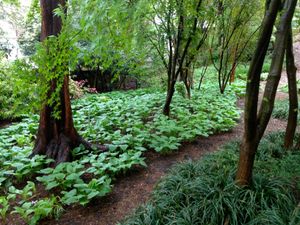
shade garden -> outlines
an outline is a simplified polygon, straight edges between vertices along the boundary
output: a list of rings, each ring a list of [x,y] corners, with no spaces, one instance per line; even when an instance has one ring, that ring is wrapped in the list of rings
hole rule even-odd
[[[298,0],[128,0],[0,0],[0,224],[9,225],[61,224],[142,225],[300,225],[300,169],[299,103],[299,87],[300,29],[300,6]]]
[[[215,86],[206,84],[200,92],[195,92],[191,100],[186,99],[177,92],[174,98],[174,113],[170,119],[163,115],[161,110],[165,93],[148,89],[125,92],[115,92],[107,94],[91,94],[73,102],[74,119],[77,128],[84,138],[95,144],[104,143],[109,146],[109,151],[103,153],[95,151],[91,152],[85,150],[83,146],[73,149],[73,155],[74,161],[60,164],[54,168],[46,166],[52,161],[42,156],[29,157],[33,146],[33,141],[37,131],[38,115],[27,116],[20,122],[0,130],[1,178],[1,216],[4,221],[11,216],[17,215],[29,223],[34,224],[42,218],[51,216],[58,217],[63,210],[64,205],[78,204],[87,205],[92,199],[104,196],[111,192],[116,175],[123,173],[135,166],[146,166],[143,155],[145,151],[153,150],[162,154],[177,150],[183,141],[190,141],[199,136],[206,136],[231,129],[236,123],[239,118],[239,111],[236,105],[236,96],[234,91],[228,91],[226,95],[219,94]],[[42,196],[40,192],[45,189],[47,193]]]

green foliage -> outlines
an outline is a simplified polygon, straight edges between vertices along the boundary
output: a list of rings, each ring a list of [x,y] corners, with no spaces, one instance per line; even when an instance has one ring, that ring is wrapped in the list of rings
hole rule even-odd
[[[289,110],[289,100],[287,99],[282,99],[284,100],[279,100],[275,101],[274,110],[273,108],[272,116],[275,118],[284,120],[288,120]],[[298,112],[299,114],[299,110],[298,108]],[[298,118],[299,120],[299,116],[298,114]]]
[[[38,107],[38,97],[36,81],[36,71],[30,63],[25,60],[17,60],[12,63],[8,63],[7,65],[0,65],[0,119],[10,119],[22,117],[24,113],[25,114],[31,113],[36,111]]]
[[[262,2],[258,1],[236,0],[226,0],[222,1],[216,1],[214,6],[215,10],[215,16],[216,20],[209,35],[211,61],[214,67],[216,68],[218,77],[218,83],[222,94],[225,90],[237,65],[241,62],[243,57],[246,58],[247,49],[249,42],[256,39],[255,36],[258,32],[260,25],[256,20],[262,16],[259,9],[262,5]],[[251,58],[252,53],[247,57]],[[248,60],[242,60],[247,62]]]
[[[58,188],[62,190],[62,203],[69,205],[78,202],[83,205],[87,204],[92,198],[99,197],[103,196],[110,192],[111,188],[110,187],[111,180],[106,176],[103,173],[100,179],[93,179],[89,182],[85,183],[81,177],[85,172],[84,165],[79,163],[75,161],[70,163],[62,163],[58,165],[55,169],[49,168],[39,171],[45,175],[41,177],[37,177],[37,180],[41,182],[45,185],[45,190],[50,190],[54,188]]]
[[[82,98],[73,101],[74,123],[80,134],[86,139],[93,143],[106,143],[109,147],[109,151],[102,153],[95,151],[87,152],[82,145],[73,150],[74,161],[69,163],[61,163],[55,169],[46,167],[52,161],[42,156],[29,157],[33,146],[33,141],[37,131],[38,121],[37,115],[24,118],[21,122],[0,130],[0,182],[0,193],[6,193],[22,199],[15,209],[15,213],[19,213],[26,221],[37,220],[46,216],[53,216],[53,212],[48,212],[47,206],[40,212],[34,211],[36,207],[43,208],[50,199],[36,198],[32,185],[19,190],[8,187],[17,182],[26,179],[33,179],[32,175],[37,174],[36,182],[40,182],[49,193],[56,193],[57,203],[52,203],[59,208],[59,205],[80,204],[85,205],[95,198],[103,196],[111,191],[112,181],[118,174],[123,173],[135,166],[146,166],[143,155],[147,149],[153,149],[158,152],[165,153],[178,149],[182,141],[192,140],[197,136],[207,136],[213,133],[229,130],[234,126],[240,114],[235,106],[236,96],[233,90],[224,95],[220,95],[215,85],[205,84],[200,92],[195,92],[194,96],[189,100],[176,93],[174,97],[173,111],[174,115],[170,118],[163,116],[162,111],[165,93],[148,89],[124,92],[115,92],[104,94],[90,94]],[[3,205],[1,213],[5,218],[7,214],[7,204],[12,204],[2,199]],[[30,202],[34,201],[47,201],[39,206]]]
[[[67,33],[68,30],[64,31],[64,29],[58,37],[54,36],[50,36],[39,45],[38,46],[36,54],[33,57],[33,61],[38,68],[39,79],[40,95],[41,102],[45,103],[52,107],[53,107],[53,111],[52,116],[58,119],[60,116],[61,92],[63,85],[64,77],[69,75],[70,69],[74,68],[76,64],[75,58],[77,54],[77,48],[71,48],[72,44],[72,33]]]
[[[12,211],[12,213],[16,213],[20,215],[29,225],[34,225],[39,223],[37,222],[41,219],[52,216],[56,218],[58,218],[61,213],[63,212],[63,208],[62,207],[59,203],[56,197],[52,196],[49,198],[45,198],[37,201],[25,202],[19,206],[14,207],[14,211]]]
[[[136,6],[135,2],[129,3],[127,1],[117,0],[112,1],[106,0],[96,0],[92,2],[83,0],[75,0],[69,2],[68,15],[65,26],[69,27],[69,29],[76,33],[72,47],[78,48],[79,52],[76,57],[76,62],[86,68],[97,69],[101,70],[103,76],[113,76],[113,81],[118,79],[119,75],[123,75],[136,77],[145,74],[146,70],[150,71],[146,65],[145,61],[148,53],[149,48],[140,44],[141,40],[138,34],[138,28],[140,25],[136,26]]]
[[[4,222],[5,222],[8,212],[15,213],[19,214],[26,222],[28,224],[32,225],[37,224],[38,221],[43,218],[52,216],[56,218],[60,215],[63,210],[56,197],[52,196],[50,198],[46,198],[35,200],[35,196],[36,188],[33,182],[28,181],[26,186],[20,190],[12,186],[9,187],[6,196],[0,196],[0,213]],[[11,211],[11,206],[12,202],[14,204],[13,211]]]
[[[235,92],[237,96],[242,97],[244,97],[246,93],[246,82],[243,80],[238,79],[236,80],[232,83],[230,84],[230,88]]]
[[[245,65],[241,64],[242,65],[238,65],[236,69],[236,77],[242,80],[246,81],[247,79],[247,74],[249,69],[249,65]],[[262,70],[261,79],[259,80],[264,81],[266,80],[270,69],[271,63],[271,59],[267,58],[265,62],[264,63]],[[249,61],[248,64],[250,63]]]
[[[245,80],[247,75],[246,74],[248,69],[249,68],[242,65],[238,65],[240,66],[237,66],[237,72],[236,74],[237,76],[234,82],[230,84],[231,85],[227,88],[229,92],[230,93],[234,92],[238,97],[241,97],[245,95],[246,89],[246,84]],[[212,86],[213,88],[217,88],[217,72],[215,68],[211,65],[209,66],[208,66],[206,70],[205,75],[202,81],[202,84]],[[203,67],[201,67],[196,69],[195,70],[194,85],[194,89],[198,88],[200,78]],[[245,78],[244,78],[240,76],[241,72]]]
[[[184,83],[182,82],[179,83],[178,81],[175,86],[176,93],[177,91],[182,97],[186,97],[186,93],[187,95],[186,90]]]
[[[76,126],[84,137],[90,140],[96,140],[102,143],[109,143],[120,148],[121,145],[127,145],[127,149],[138,149],[145,146],[153,148],[157,151],[166,151],[174,149],[182,140],[190,140],[198,135],[207,136],[213,132],[225,131],[229,129],[234,125],[238,115],[235,105],[235,95],[232,91],[225,96],[220,95],[215,87],[207,85],[201,92],[195,92],[191,100],[187,100],[178,94],[174,94],[173,107],[174,116],[169,119],[161,114],[162,108],[164,102],[165,94],[159,92],[153,93],[140,90],[126,93],[119,92],[103,95],[91,95],[80,101],[74,102],[73,106],[75,111],[74,115]],[[170,141],[170,147],[167,146]]]
[[[6,198],[5,196],[0,196],[0,215],[3,222],[6,222],[6,219],[9,208],[10,207],[9,202]]]
[[[21,180],[26,177],[30,177],[30,176],[38,171],[50,162],[51,160],[45,158],[45,156],[36,156],[32,158],[28,158],[32,150],[32,139],[36,133],[37,127],[37,116],[35,116],[35,123],[33,123],[33,118],[29,119],[30,118],[23,119],[23,123],[16,124],[9,127],[5,129],[0,129],[0,165],[2,169],[0,172],[0,187],[9,186],[12,177],[18,180]]]
[[[36,50],[36,45],[39,41],[40,39],[41,25],[41,15],[39,1],[37,0],[32,0],[31,3],[30,7],[24,21],[22,21],[23,23],[23,28],[19,36],[17,41],[20,46],[21,50],[24,55],[29,56],[34,54]]]
[[[63,196],[61,200],[64,204],[68,205],[73,204],[78,202],[82,205],[85,205],[90,202],[92,198],[105,196],[107,194],[111,191],[111,187],[110,186],[111,181],[109,178],[108,180],[106,176],[104,176],[98,179],[92,179],[89,183],[85,183],[83,182],[74,184],[74,188],[67,192],[63,190]]]
[[[151,199],[148,203],[137,210],[134,215],[121,224],[157,224],[223,224],[227,221],[231,224],[279,224],[281,225],[288,224],[292,225],[300,223],[300,216],[299,207],[295,198],[292,193],[300,190],[300,186],[297,187],[293,184],[295,181],[299,183],[299,174],[300,152],[283,151],[279,159],[274,153],[279,144],[282,146],[282,139],[277,136],[282,137],[282,133],[275,133],[266,137],[259,147],[258,152],[263,151],[263,153],[257,157],[255,167],[255,174],[251,188],[241,188],[235,185],[234,178],[238,158],[239,142],[236,141],[226,145],[222,151],[207,155],[198,162],[187,162],[176,166],[171,170],[170,174],[159,183],[154,192]]]
[[[279,100],[275,101],[274,109],[273,110],[272,115],[274,118],[286,120],[288,119],[289,107],[289,103],[288,99],[284,99],[286,100]]]

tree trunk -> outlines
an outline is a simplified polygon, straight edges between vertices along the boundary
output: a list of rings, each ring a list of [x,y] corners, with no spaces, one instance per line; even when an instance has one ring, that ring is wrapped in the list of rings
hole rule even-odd
[[[181,69],[180,76],[180,81],[182,81],[184,83],[186,91],[186,96],[189,100],[191,97],[191,80],[190,69],[189,67],[185,67]]]
[[[292,31],[290,27],[287,40],[286,57],[286,67],[288,80],[289,100],[289,111],[288,122],[286,130],[284,144],[285,148],[291,148],[293,145],[293,141],[295,134],[297,124],[298,106],[297,86],[296,73],[297,69],[295,65],[293,50],[293,42]]]
[[[271,116],[273,110],[276,93],[281,76],[284,59],[285,50],[286,50],[288,36],[289,30],[294,12],[297,4],[297,0],[286,0],[282,11],[282,15],[280,21],[280,23],[277,29],[272,61],[270,70],[264,92],[263,99],[260,109],[258,117],[258,121],[259,125],[258,129],[259,141],[264,133]]]
[[[262,25],[260,37],[249,69],[247,79],[247,83],[245,100],[244,121],[245,121],[244,128],[244,135],[240,149],[240,154],[238,168],[236,176],[236,180],[237,184],[241,185],[247,185],[250,183],[252,176],[252,171],[254,160],[253,158],[255,154],[257,146],[255,142],[257,142],[256,138],[257,134],[257,111],[259,88],[260,76],[268,47],[271,37],[274,25],[281,2],[280,0],[272,0],[263,20]],[[252,143],[254,147],[251,148]]]
[[[69,90],[69,77],[65,76],[63,79],[63,84],[61,88],[59,98],[60,102],[59,113],[59,119],[53,117],[52,115],[55,110],[45,102],[41,110],[39,125],[37,136],[32,154],[33,155],[45,155],[55,160],[54,164],[58,164],[58,163],[72,160],[71,150],[80,144],[83,144],[86,148],[91,149],[91,146],[80,137],[75,128],[73,122]],[[40,2],[42,14],[42,26],[41,39],[42,41],[51,35],[59,35],[62,25],[61,19],[53,14],[53,10],[57,8],[60,3],[63,7],[65,4],[65,0],[41,0]],[[48,93],[48,98],[57,89],[57,80],[53,79],[49,84],[51,88]]]
[[[80,137],[75,128],[73,122],[69,92],[68,87],[68,76],[65,76],[63,86],[60,95],[61,106],[60,111],[60,119],[56,119],[52,117],[53,108],[45,104],[42,109],[40,115],[40,119],[38,132],[37,137],[33,151],[33,155],[44,155],[55,160],[55,165],[61,162],[70,161],[72,160],[71,155],[71,150],[76,147],[82,144],[89,149],[92,147]],[[52,81],[52,85],[51,91],[54,91],[56,86],[55,81]]]
[[[237,64],[237,59],[238,61],[237,56],[237,52],[238,48],[237,50],[238,47],[235,47],[234,50],[233,62],[232,67],[230,74],[230,77],[229,84],[232,84],[235,80],[235,75]]]
[[[235,80],[236,67],[237,65],[235,61],[233,64],[232,72],[231,70],[230,75],[230,82],[228,83],[232,84]]]
[[[293,15],[297,2],[297,0],[288,0],[285,2],[283,11],[277,31],[274,51],[269,75],[267,81],[262,102],[258,116],[257,115],[257,104],[259,84],[260,75],[267,48],[270,41],[271,34],[280,5],[280,1],[273,0],[270,5],[263,24],[262,32],[256,51],[259,56],[254,57],[248,73],[248,80],[246,93],[245,114],[245,129],[244,138],[241,146],[240,157],[236,179],[237,183],[242,186],[245,185],[249,185],[252,179],[252,173],[254,162],[254,158],[257,148],[266,128],[272,113],[273,109],[276,92],[281,75],[289,28],[290,28]],[[250,92],[251,88],[255,91]],[[252,80],[256,81],[253,84]]]
[[[170,116],[170,107],[173,96],[175,91],[175,87],[176,81],[172,81],[171,83],[170,81],[169,90],[168,88],[166,99],[163,110],[163,114],[167,116]]]
[[[240,157],[239,159],[238,170],[236,179],[238,184],[242,186],[247,185],[249,184],[252,179],[252,174],[255,157],[256,152],[259,142],[258,140],[246,140],[244,136],[244,140],[242,142],[240,149]]]

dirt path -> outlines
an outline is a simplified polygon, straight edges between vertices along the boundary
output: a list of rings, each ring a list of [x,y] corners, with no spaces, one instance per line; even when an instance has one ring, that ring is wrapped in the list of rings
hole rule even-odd
[[[243,120],[241,119],[236,127],[232,131],[225,133],[213,135],[207,138],[199,138],[190,143],[183,143],[179,151],[166,156],[153,152],[146,153],[146,160],[148,167],[145,169],[138,169],[130,171],[126,176],[118,178],[114,186],[112,193],[106,197],[95,201],[86,207],[76,206],[67,208],[65,214],[57,221],[45,221],[41,224],[48,225],[112,225],[116,223],[132,213],[138,206],[146,202],[149,198],[153,189],[157,183],[168,171],[174,164],[190,160],[196,160],[200,158],[205,154],[216,150],[225,143],[234,139],[241,138],[243,131]],[[272,118],[267,128],[267,132],[285,130],[286,122]],[[299,37],[294,45],[296,65],[300,69],[300,39]],[[283,86],[287,84],[287,79],[284,71],[279,85]],[[277,99],[282,99],[287,97],[287,93],[278,92]],[[243,103],[241,100],[238,105],[243,109]],[[300,70],[297,73],[297,79],[300,79]]]

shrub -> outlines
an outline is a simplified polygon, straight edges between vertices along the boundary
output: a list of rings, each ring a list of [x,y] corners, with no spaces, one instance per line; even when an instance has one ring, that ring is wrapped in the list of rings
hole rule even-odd
[[[16,61],[1,68],[0,77],[0,119],[11,119],[18,118],[23,116],[23,114],[27,114],[30,112],[36,112],[39,104],[38,101],[38,97],[36,81],[36,77],[37,75],[32,65],[24,60],[16,60]]]

